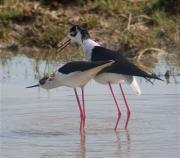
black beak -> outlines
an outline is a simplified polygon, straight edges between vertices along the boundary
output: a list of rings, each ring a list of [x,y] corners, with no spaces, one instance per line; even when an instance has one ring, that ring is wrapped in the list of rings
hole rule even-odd
[[[30,88],[39,87],[41,85],[38,84],[36,85],[35,85],[27,87],[25,88]]]
[[[66,39],[68,40],[65,40],[57,45],[57,52],[60,52],[70,44],[71,39]]]

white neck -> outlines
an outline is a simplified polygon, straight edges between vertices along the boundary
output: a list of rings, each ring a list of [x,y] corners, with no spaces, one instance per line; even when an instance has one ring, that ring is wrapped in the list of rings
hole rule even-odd
[[[86,60],[91,61],[92,51],[92,49],[96,46],[101,46],[99,44],[91,39],[85,39],[87,40],[83,40],[82,44],[81,42],[81,46],[83,50],[83,51],[85,54],[85,56]]]

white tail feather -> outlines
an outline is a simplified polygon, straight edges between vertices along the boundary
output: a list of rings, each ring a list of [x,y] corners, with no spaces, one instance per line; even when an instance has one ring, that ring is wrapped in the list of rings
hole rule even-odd
[[[137,95],[141,95],[141,90],[139,86],[135,77],[133,77],[133,80],[131,84],[130,85],[130,86]]]

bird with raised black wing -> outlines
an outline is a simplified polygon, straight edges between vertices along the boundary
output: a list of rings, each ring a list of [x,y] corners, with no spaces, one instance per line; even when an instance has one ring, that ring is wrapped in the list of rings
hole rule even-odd
[[[44,77],[41,79],[40,79],[38,84],[32,86],[26,87],[29,88],[40,87],[48,90],[56,88],[61,86],[65,86],[70,87],[74,89],[75,94],[78,104],[80,112],[81,123],[80,124],[80,129],[83,129],[85,126],[86,117],[85,110],[84,91],[84,87],[89,81],[95,77],[98,72],[114,63],[114,61],[97,61],[93,62],[83,61],[74,61],[67,63],[58,69],[53,77]],[[78,86],[80,89],[81,87],[82,95],[82,104],[81,104],[77,91]]]

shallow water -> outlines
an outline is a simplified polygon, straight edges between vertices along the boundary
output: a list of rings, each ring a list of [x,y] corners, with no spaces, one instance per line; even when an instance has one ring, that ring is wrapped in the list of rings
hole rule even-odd
[[[83,158],[88,157],[137,158],[151,157],[156,158],[178,158],[180,155],[180,90],[179,78],[178,77],[175,85],[173,78],[168,86],[165,82],[156,81],[153,85],[140,79],[139,81],[143,94],[139,96],[134,95],[130,88],[124,85],[127,98],[132,110],[132,116],[129,125],[128,130],[124,130],[124,126],[126,117],[126,113],[125,106],[122,100],[118,86],[113,86],[123,111],[122,118],[120,122],[118,130],[115,132],[113,129],[115,125],[117,117],[116,107],[110,94],[108,87],[97,84],[93,81],[89,82],[85,89],[87,113],[87,125],[85,132],[79,133],[79,113],[73,90],[69,88],[63,87],[53,90],[49,93],[43,90],[33,89],[25,89],[25,87],[37,82],[34,78],[34,72],[32,68],[32,61],[23,57],[19,57],[9,62],[5,65],[1,65],[1,92],[0,96],[1,101],[0,114],[0,141],[1,145],[0,158],[61,158],[78,157]],[[163,67],[161,70],[164,71]]]

